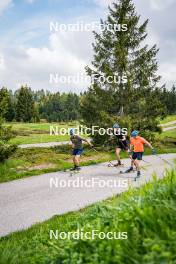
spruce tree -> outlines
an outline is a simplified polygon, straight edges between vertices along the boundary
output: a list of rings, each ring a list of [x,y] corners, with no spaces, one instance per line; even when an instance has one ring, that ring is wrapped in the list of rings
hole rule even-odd
[[[22,86],[18,92],[17,95],[16,113],[16,119],[17,121],[30,122],[34,116],[34,104],[33,95],[31,89],[26,86]]]
[[[6,88],[2,88],[1,90],[0,88],[0,163],[4,162],[7,159],[14,153],[17,147],[16,146],[16,145],[9,144],[9,140],[14,136],[13,132],[10,126],[7,126],[3,124],[4,122],[4,117],[7,112],[8,105],[8,101],[9,95],[8,91]]]
[[[98,78],[94,80],[86,93],[82,96],[81,103],[81,107],[82,115],[86,125],[112,125],[113,122],[126,117],[131,124],[129,127],[132,129],[138,129],[144,132],[158,131],[157,123],[158,117],[165,115],[165,108],[161,99],[160,92],[160,88],[158,85],[160,78],[157,74],[158,65],[156,59],[158,48],[154,44],[151,48],[146,44],[147,40],[147,28],[148,20],[140,23],[140,16],[136,13],[134,5],[131,0],[118,0],[109,7],[109,14],[106,21],[101,21],[102,26],[106,29],[100,33],[94,32],[95,38],[95,43],[93,44],[94,56],[91,67],[87,67],[87,73],[92,79],[94,74],[103,75],[106,77],[111,76],[115,79],[117,75],[122,80],[125,75],[127,82],[115,82],[110,83],[106,81],[104,83],[100,82]],[[115,30],[117,25],[126,26],[126,30]],[[123,108],[123,115],[119,114]]]

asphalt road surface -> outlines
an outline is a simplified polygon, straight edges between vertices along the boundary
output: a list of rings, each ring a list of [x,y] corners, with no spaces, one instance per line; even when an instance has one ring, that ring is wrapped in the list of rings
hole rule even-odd
[[[145,162],[142,162],[142,177],[135,182],[134,178],[137,172],[133,173],[120,175],[118,170],[125,170],[129,165],[129,159],[123,160],[124,168],[117,168],[113,167],[109,168],[106,163],[84,167],[82,169],[78,174],[74,174],[71,178],[70,172],[62,172],[50,173],[0,184],[0,236],[5,236],[12,232],[26,229],[36,223],[44,221],[55,215],[59,215],[82,208],[94,203],[125,191],[131,186],[135,187],[139,186],[152,179],[153,172],[156,172],[158,178],[164,177],[166,167],[172,167],[155,156],[144,156]],[[176,160],[176,154],[165,154],[159,156],[173,163],[174,158]],[[80,181],[78,186],[78,180]],[[117,185],[112,185],[112,183]]]

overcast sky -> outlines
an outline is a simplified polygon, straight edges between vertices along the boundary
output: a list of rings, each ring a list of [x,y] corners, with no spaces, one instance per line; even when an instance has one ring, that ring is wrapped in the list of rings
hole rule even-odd
[[[70,91],[79,92],[85,90],[89,84],[84,81],[65,83],[60,83],[56,84],[50,83],[50,74],[57,73],[61,76],[82,76],[84,73],[84,67],[91,62],[93,52],[91,44],[93,41],[93,37],[91,31],[75,32],[50,32],[50,22],[57,22],[60,24],[70,24],[81,20],[85,23],[98,22],[100,18],[105,19],[107,14],[107,6],[112,2],[109,0],[0,0],[0,87],[5,86],[13,90],[17,89],[23,84],[30,85],[33,90],[45,89],[52,91]],[[171,88],[172,84],[176,82],[176,22],[176,0],[134,0],[137,12],[141,15],[141,22],[149,18],[148,34],[149,33],[147,42],[151,45],[156,43],[160,50],[158,55],[159,69],[158,73],[162,76],[162,83],[166,83],[167,87]]]

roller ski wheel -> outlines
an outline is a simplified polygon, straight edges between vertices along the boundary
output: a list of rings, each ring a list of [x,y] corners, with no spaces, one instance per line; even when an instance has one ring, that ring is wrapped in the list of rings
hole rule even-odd
[[[120,170],[119,174],[125,174],[134,173],[135,171],[134,170],[129,172],[121,171]]]
[[[109,167],[123,167],[125,165],[123,164],[113,164],[109,163],[108,166]]]
[[[81,169],[80,167],[76,167],[78,168],[73,168],[69,170],[70,174],[70,178],[71,177],[75,174],[79,173]]]
[[[139,179],[141,175],[141,174],[138,170],[137,175],[134,180],[134,181],[138,181],[136,180]]]
[[[133,169],[128,169],[125,171],[120,171],[119,174],[127,174],[132,173],[137,171]]]

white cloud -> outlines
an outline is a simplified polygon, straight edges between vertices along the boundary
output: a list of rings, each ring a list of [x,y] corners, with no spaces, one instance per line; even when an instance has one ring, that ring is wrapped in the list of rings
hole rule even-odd
[[[163,63],[162,63],[159,68],[159,73],[162,77],[162,84],[163,82],[167,84],[167,89],[172,87],[168,87],[168,84],[171,85],[175,83],[176,79],[175,80],[176,72],[176,63],[172,63],[167,62]]]
[[[23,46],[19,47],[7,52],[6,57],[6,61],[8,72],[6,69],[5,71],[0,81],[1,81],[0,86],[4,85],[13,89],[17,89],[20,85],[24,84],[28,84],[34,89],[48,89],[52,91],[68,91],[72,90],[76,92],[83,91],[87,87],[88,83],[85,81],[81,81],[77,83],[65,83],[51,84],[49,81],[50,74],[58,73],[59,76],[75,76],[79,75],[84,76],[85,74],[85,67],[89,62],[89,58],[91,58],[91,38],[88,31],[86,34],[77,34],[73,32],[68,32],[66,33],[56,33],[49,36],[49,45],[38,48],[36,47],[24,48]]]
[[[52,86],[49,82],[49,73],[58,73],[61,75],[75,75],[78,73],[83,74],[85,65],[89,64],[92,57],[92,49],[91,44],[94,40],[90,32],[72,32],[53,34],[49,36],[49,22],[51,18],[42,14],[41,16],[31,17],[21,22],[19,26],[12,27],[4,35],[0,44],[0,87],[4,85],[11,89],[17,89],[22,84],[29,84],[34,89],[45,89],[65,91],[72,89],[76,92],[87,88],[87,84],[83,83],[62,85]],[[140,5],[139,14],[142,14],[142,20],[145,16],[150,18],[149,34],[146,42],[150,45],[156,44],[161,48],[159,54],[159,74],[163,75],[162,82],[167,82],[167,87],[171,87],[176,75],[176,69],[174,31],[174,25],[173,27],[167,23],[167,27],[161,23],[163,19],[159,12],[152,11],[150,6],[147,0],[141,4],[140,0]],[[74,17],[65,17],[68,23],[75,21],[97,21],[100,17],[105,16],[104,7],[111,3],[111,0],[86,0],[96,2],[97,8],[91,14],[81,15],[78,20]],[[156,4],[161,4],[160,8],[166,6],[165,1],[170,5],[172,0],[166,0],[162,2],[158,0],[149,0],[153,5],[156,10]],[[166,18],[171,17],[169,8],[166,12]],[[9,1],[0,0],[0,9],[2,6],[2,2],[13,2]],[[33,0],[22,0],[25,2],[30,2]],[[168,36],[166,38],[166,32],[169,32]],[[156,27],[157,22],[159,26]]]
[[[12,0],[0,0],[0,14],[2,14],[4,10],[5,10],[10,7],[13,3],[12,4]]]
[[[162,10],[167,8],[172,5],[175,1],[176,0],[150,0],[150,4],[152,9],[158,10]]]
[[[94,0],[96,4],[102,7],[108,7],[108,5],[113,4],[111,3],[115,1],[112,0]]]

